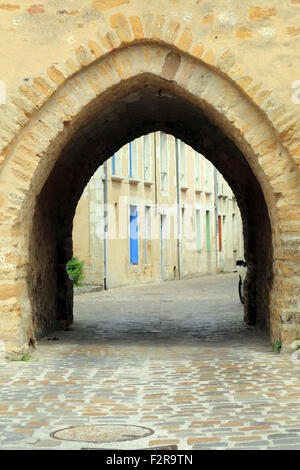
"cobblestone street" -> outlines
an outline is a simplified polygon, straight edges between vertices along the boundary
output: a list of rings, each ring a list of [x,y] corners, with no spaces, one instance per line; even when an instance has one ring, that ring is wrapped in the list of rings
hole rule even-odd
[[[119,288],[110,291],[85,294],[75,297],[75,321],[69,331],[58,331],[42,339],[29,361],[7,362],[0,366],[0,449],[80,449],[85,448],[120,449],[146,449],[151,447],[176,446],[180,449],[300,449],[300,364],[295,364],[290,357],[274,353],[267,338],[243,323],[243,310],[237,294],[238,274],[227,274],[216,276],[206,276],[185,280]],[[83,426],[52,436],[54,432],[71,426]]]

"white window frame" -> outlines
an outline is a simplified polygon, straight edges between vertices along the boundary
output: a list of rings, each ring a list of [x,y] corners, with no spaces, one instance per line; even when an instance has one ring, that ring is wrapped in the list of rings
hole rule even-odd
[[[204,156],[204,166],[205,184],[205,188],[208,190],[212,189],[211,188],[211,162],[207,159]]]
[[[113,157],[110,158],[111,162],[111,175],[116,176],[122,176],[122,164],[123,148],[121,148],[114,154],[115,162],[115,172],[113,175]]]
[[[201,154],[199,154],[196,150],[194,153],[194,160],[195,166],[194,164],[195,183],[194,181],[195,186],[195,190],[201,190]]]
[[[152,134],[148,134],[143,136],[143,153],[144,173],[144,181],[148,182],[152,182]]]
[[[169,174],[168,170],[169,162],[168,141],[168,135],[160,131],[160,179],[161,191],[165,193],[169,192],[169,177],[168,179]]]
[[[129,172],[130,178],[135,179],[137,179],[139,175],[138,163],[139,147],[139,139],[135,139],[130,143],[131,149],[131,176],[130,173],[130,153],[129,155]],[[130,152],[130,148],[129,151]]]
[[[180,141],[180,186],[182,187],[186,187],[187,185],[187,159],[186,144],[182,141]]]

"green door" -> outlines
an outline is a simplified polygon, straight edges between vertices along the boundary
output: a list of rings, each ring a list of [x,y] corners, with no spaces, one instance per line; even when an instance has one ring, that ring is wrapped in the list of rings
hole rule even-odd
[[[210,230],[210,211],[206,211],[206,248],[207,252],[210,252],[211,250]]]

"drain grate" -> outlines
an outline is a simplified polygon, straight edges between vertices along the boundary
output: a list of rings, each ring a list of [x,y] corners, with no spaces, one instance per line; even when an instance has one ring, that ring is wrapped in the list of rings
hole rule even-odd
[[[155,432],[152,429],[144,427],[131,425],[109,424],[104,424],[102,425],[72,426],[67,428],[61,429],[51,433],[50,436],[56,439],[69,441],[97,443],[105,443],[129,441],[150,436]]]

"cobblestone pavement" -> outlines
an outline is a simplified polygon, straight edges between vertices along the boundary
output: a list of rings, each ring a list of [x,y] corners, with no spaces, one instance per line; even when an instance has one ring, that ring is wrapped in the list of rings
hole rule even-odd
[[[0,367],[0,449],[70,449],[93,448],[120,449],[142,449],[167,445],[177,445],[179,449],[300,449],[300,364],[295,364],[289,356],[278,355],[272,351],[268,339],[243,323],[242,307],[238,299],[236,273],[122,288],[77,296],[75,303],[75,322],[69,331],[58,331],[41,340],[30,361],[7,362]],[[93,427],[74,428],[49,436],[53,432],[73,426],[89,426]],[[84,439],[90,442],[57,439],[58,435],[70,439]]]

